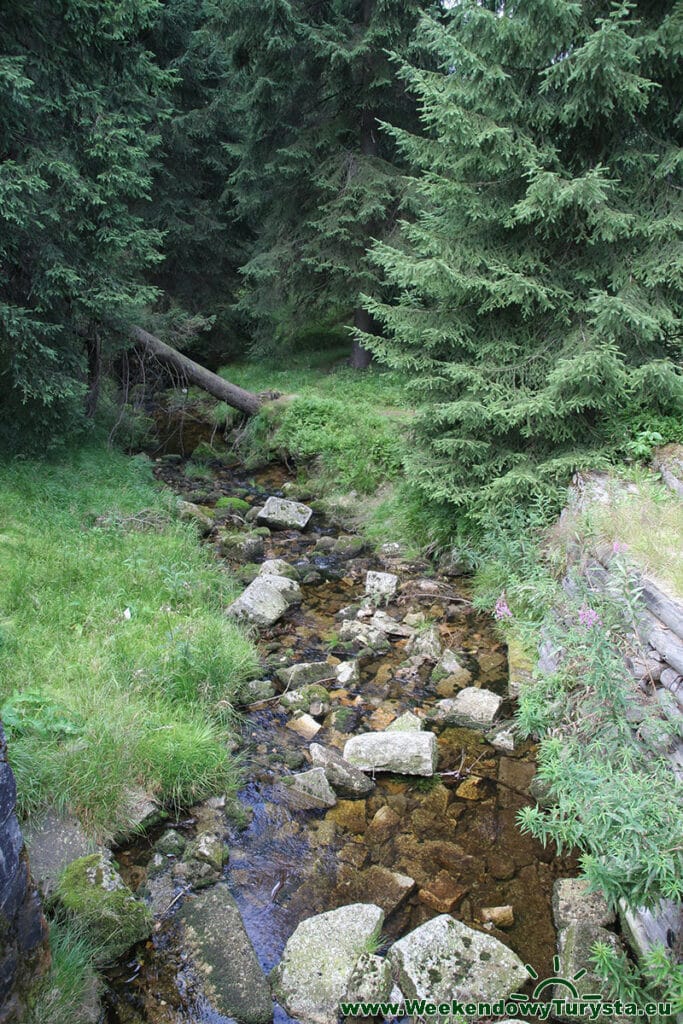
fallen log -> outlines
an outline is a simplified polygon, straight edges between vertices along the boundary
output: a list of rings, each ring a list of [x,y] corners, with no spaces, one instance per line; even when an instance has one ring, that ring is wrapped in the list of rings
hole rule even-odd
[[[135,342],[146,352],[177,371],[189,383],[196,385],[218,399],[250,416],[258,413],[262,403],[261,397],[227,381],[189,358],[140,327],[133,326],[130,333]]]

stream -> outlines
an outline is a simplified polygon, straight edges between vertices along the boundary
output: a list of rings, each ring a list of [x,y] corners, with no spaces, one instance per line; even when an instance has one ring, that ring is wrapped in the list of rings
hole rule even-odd
[[[246,784],[239,795],[246,812],[246,826],[230,822],[218,799],[190,809],[115,852],[123,877],[134,890],[145,883],[154,844],[170,826],[190,840],[208,817],[220,829],[230,854],[222,875],[237,903],[262,968],[268,973],[278,962],[286,942],[300,921],[315,914],[354,902],[381,902],[384,868],[415,879],[415,889],[387,915],[381,939],[386,945],[439,913],[448,912],[471,927],[485,927],[543,976],[550,974],[555,947],[551,902],[553,880],[577,873],[576,861],[519,833],[514,821],[535,771],[533,744],[518,742],[513,752],[491,747],[480,730],[437,726],[440,774],[431,779],[382,774],[366,800],[341,800],[331,809],[310,809],[280,780],[310,767],[309,740],[289,727],[293,717],[275,699],[244,709],[241,725]],[[258,561],[281,557],[298,569],[304,601],[259,635],[258,644],[268,678],[281,666],[352,657],[339,638],[341,610],[361,602],[368,569],[397,573],[401,586],[385,610],[395,618],[435,627],[441,644],[454,651],[470,676],[467,685],[486,688],[505,698],[500,719],[510,718],[513,708],[507,696],[507,656],[489,618],[472,609],[467,580],[439,577],[428,562],[406,560],[394,544],[347,559],[330,550],[341,531],[317,512],[305,531],[273,530]],[[106,1024],[172,1024],[228,1021],[205,1001],[173,915],[183,902],[180,889],[151,939],[107,973]],[[361,662],[360,682],[329,689],[329,710],[322,707],[315,742],[341,750],[349,737],[370,729],[381,730],[407,710],[424,717],[440,699],[457,693],[449,679],[432,683],[433,660],[418,664],[406,654],[407,638],[392,638],[389,651]],[[210,479],[188,479],[185,457],[167,455],[156,461],[156,476],[186,500],[214,508],[221,497],[239,497],[251,506],[287,492],[288,471],[278,464],[255,473],[213,462]],[[498,928],[482,924],[482,908],[513,907],[514,923]],[[276,1004],[274,1019],[281,1024],[291,1019]]]

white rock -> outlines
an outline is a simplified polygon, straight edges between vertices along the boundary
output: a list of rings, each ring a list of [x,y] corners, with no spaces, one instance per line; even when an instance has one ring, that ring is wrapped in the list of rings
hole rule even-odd
[[[404,713],[394,720],[391,724],[386,727],[385,732],[418,732],[424,730],[424,722],[418,717],[409,711]]]
[[[424,998],[437,1003],[454,999],[465,1002],[493,1002],[505,998],[525,984],[529,976],[521,960],[506,946],[494,937],[473,929],[445,914],[434,918],[411,932],[392,946],[387,955],[395,979],[407,998]]]
[[[307,740],[313,739],[322,727],[310,714],[304,713],[292,719],[287,723],[286,727],[295,732],[303,738]]]
[[[262,524],[278,529],[304,529],[308,523],[313,513],[311,508],[303,504],[271,496],[258,514],[257,521]]]
[[[399,582],[399,578],[395,574],[375,571],[368,571],[366,578],[366,595],[375,596],[388,599],[396,593]]]
[[[353,684],[357,684],[360,680],[360,675],[358,661],[354,661],[342,662],[335,667],[335,673],[338,683],[342,686],[347,686]]]
[[[442,646],[437,628],[433,626],[427,629],[417,632],[410,641],[406,648],[406,653],[414,657],[420,658],[427,661],[438,661],[441,656],[442,650]]]
[[[450,724],[477,729],[486,729],[491,726],[498,714],[503,702],[503,698],[488,690],[475,687],[466,687],[453,698],[444,699],[438,702],[435,708],[435,716],[437,720]]]
[[[302,596],[299,586],[295,581],[280,576],[264,575],[256,578],[226,610],[226,616],[240,620],[245,620],[261,627],[268,627],[280,618],[291,604],[300,603]]]
[[[413,636],[414,630],[409,626],[396,620],[383,610],[378,610],[372,616],[369,623],[375,628],[380,630],[390,636],[395,636],[409,638]]]
[[[438,752],[436,736],[430,732],[399,731],[389,732],[384,731],[361,734],[348,740],[344,748],[344,759],[364,771],[394,772],[400,774],[427,776],[433,776],[438,760]]]
[[[340,1002],[347,991],[359,960],[381,929],[384,918],[382,910],[375,905],[358,903],[345,906],[307,919],[301,922],[286,944],[282,959],[271,975],[272,987],[278,1001],[290,1016],[303,1024],[337,1024]]]
[[[328,780],[337,792],[344,796],[357,797],[366,795],[374,788],[374,784],[362,771],[345,760],[338,751],[328,748],[313,742],[310,746],[311,759],[314,765],[323,769]]]

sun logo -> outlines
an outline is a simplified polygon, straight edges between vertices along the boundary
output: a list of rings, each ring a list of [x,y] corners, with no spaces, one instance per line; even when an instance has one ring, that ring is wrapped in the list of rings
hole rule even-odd
[[[570,980],[559,975],[560,965],[560,956],[555,956],[553,960],[553,969],[555,974],[540,981],[536,986],[532,994],[531,999],[538,999],[543,991],[548,987],[565,986],[573,998],[587,1000],[600,1000],[601,996],[597,994],[581,994],[574,983],[586,975],[587,971],[584,967],[576,972]],[[534,982],[540,977],[531,965],[525,963],[525,968]],[[518,993],[512,993],[510,999],[523,999],[528,998]]]

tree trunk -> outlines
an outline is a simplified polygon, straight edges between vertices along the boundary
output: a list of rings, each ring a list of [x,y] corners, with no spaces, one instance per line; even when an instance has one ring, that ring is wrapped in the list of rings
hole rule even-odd
[[[172,367],[189,382],[201,388],[218,399],[248,415],[258,414],[263,400],[257,395],[247,391],[225,380],[163,342],[139,327],[135,326],[131,328],[131,336],[139,346],[162,362]]]
[[[363,347],[357,339],[354,339],[352,351],[350,359],[350,366],[355,369],[365,369],[371,364],[372,358],[372,353],[367,349]],[[354,326],[365,333],[373,333],[373,326],[374,322],[368,311],[359,306],[354,313]]]
[[[97,408],[99,398],[102,360],[99,330],[86,338],[86,346],[88,365],[88,390],[86,395],[85,404],[86,417],[90,419],[94,418]]]

